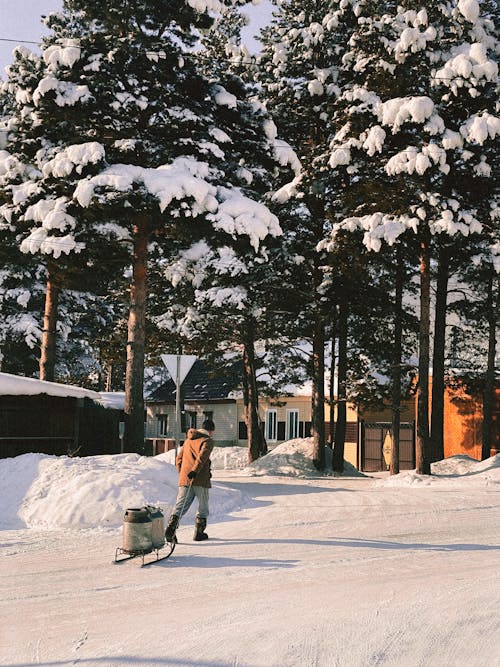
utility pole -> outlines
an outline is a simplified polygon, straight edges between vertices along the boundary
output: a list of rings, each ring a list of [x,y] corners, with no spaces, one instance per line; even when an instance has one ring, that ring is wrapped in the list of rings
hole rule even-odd
[[[175,451],[177,457],[178,447],[180,447],[180,442],[182,434],[181,411],[181,356],[180,351],[177,355],[176,364],[176,401],[175,418],[176,428]]]

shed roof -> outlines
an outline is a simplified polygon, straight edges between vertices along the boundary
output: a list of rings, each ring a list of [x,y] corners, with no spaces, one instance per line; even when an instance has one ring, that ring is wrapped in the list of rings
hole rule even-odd
[[[44,394],[51,396],[64,397],[87,398],[102,404],[100,393],[73,385],[46,381],[0,372],[0,395],[29,396]]]
[[[218,373],[212,370],[201,360],[196,360],[182,384],[183,400],[217,400],[230,398],[230,393],[239,386],[241,375],[241,362],[238,362]],[[176,396],[176,388],[174,380],[170,378],[149,396],[148,402],[175,402]]]

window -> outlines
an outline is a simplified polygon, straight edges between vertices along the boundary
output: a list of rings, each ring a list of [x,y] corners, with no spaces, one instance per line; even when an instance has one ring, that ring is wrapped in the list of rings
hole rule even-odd
[[[286,440],[294,439],[299,437],[299,410],[287,410],[286,433]]]
[[[312,422],[306,422],[300,421],[299,424],[299,437],[303,438],[304,437],[310,437],[311,435]]]
[[[267,410],[266,415],[266,423],[265,428],[266,440],[270,442],[276,442],[277,438],[277,410]]]
[[[181,413],[181,428],[182,432],[187,432],[191,428],[197,429],[197,415],[196,411],[192,411],[182,410]]]
[[[207,420],[214,420],[214,412],[212,411],[203,411],[204,421]]]
[[[246,422],[240,421],[238,424],[238,439],[241,440],[246,440],[248,437],[247,427],[245,423]]]
[[[157,430],[157,435],[160,437],[166,437],[168,434],[168,414],[158,414],[157,417],[158,421]]]

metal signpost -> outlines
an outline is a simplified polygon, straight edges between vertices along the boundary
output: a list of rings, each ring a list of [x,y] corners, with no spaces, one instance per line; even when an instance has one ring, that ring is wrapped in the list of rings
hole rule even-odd
[[[182,391],[181,393],[182,384],[197,358],[195,355],[186,355],[179,354],[175,355],[161,355],[162,360],[176,386],[175,421],[175,450],[177,456],[177,450],[182,438],[182,420],[181,416],[182,404]]]

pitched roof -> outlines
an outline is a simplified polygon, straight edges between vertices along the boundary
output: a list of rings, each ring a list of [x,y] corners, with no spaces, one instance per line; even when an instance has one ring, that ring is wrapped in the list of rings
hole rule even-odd
[[[219,373],[208,368],[202,360],[197,360],[193,365],[182,384],[183,400],[209,400],[226,399],[232,391],[240,385],[241,371],[241,362],[237,362]],[[170,377],[166,382],[149,395],[148,402],[175,402],[176,396],[175,383]]]

